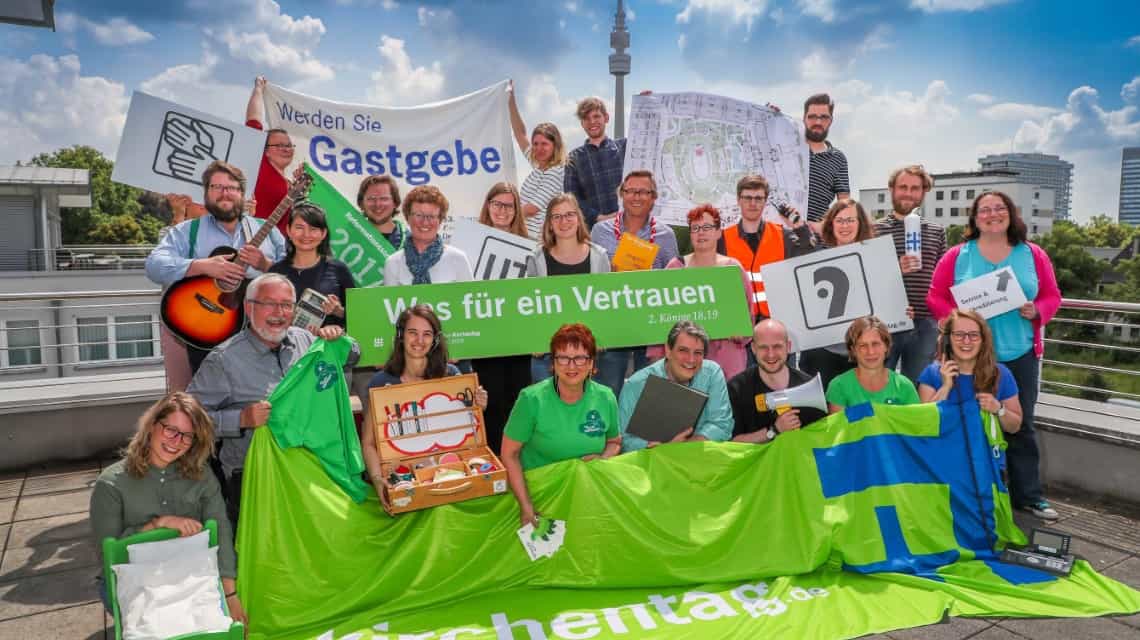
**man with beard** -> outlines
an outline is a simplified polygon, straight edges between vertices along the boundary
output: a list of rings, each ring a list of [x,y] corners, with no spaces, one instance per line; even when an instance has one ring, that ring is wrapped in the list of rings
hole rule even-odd
[[[216,454],[221,466],[228,515],[236,531],[244,460],[254,429],[267,424],[272,408],[266,399],[289,370],[308,350],[315,340],[313,333],[292,325],[296,297],[293,285],[286,277],[274,272],[256,277],[247,288],[244,307],[248,323],[243,330],[214,348],[205,359],[186,391],[195,396],[210,416],[221,444]],[[327,325],[316,330],[315,337],[334,341],[345,333],[339,325]],[[359,346],[354,342],[346,367],[351,367],[359,358]]]
[[[728,381],[728,394],[735,422],[733,441],[763,444],[772,441],[778,434],[797,429],[825,417],[826,413],[815,408],[789,409],[781,413],[771,408],[762,412],[758,410],[756,398],[766,393],[795,387],[810,381],[812,376],[789,366],[787,360],[791,345],[786,328],[779,320],[766,319],[755,325],[751,347],[758,364],[747,369]]]
[[[274,228],[260,246],[247,246],[245,241],[254,235],[264,221],[243,215],[246,180],[241,169],[222,161],[215,161],[208,166],[203,175],[204,205],[209,215],[182,222],[168,229],[147,258],[145,266],[147,277],[157,284],[166,287],[184,278],[201,275],[237,284],[245,277],[254,277],[285,256],[284,237]],[[207,351],[187,346],[187,351],[192,370],[196,371]],[[238,261],[233,261],[224,256],[209,257],[211,252],[222,246],[238,248]]]
[[[358,190],[357,203],[367,219],[379,234],[385,238],[392,247],[393,251],[401,249],[407,232],[406,225],[394,218],[401,204],[398,184],[390,175],[375,175],[366,177],[361,183]]]
[[[915,383],[923,370],[933,359],[939,330],[926,304],[926,298],[936,264],[946,251],[946,236],[943,228],[924,219],[921,222],[921,264],[916,256],[908,256],[905,251],[905,234],[904,217],[922,204],[925,195],[933,187],[933,179],[922,166],[914,165],[895,170],[887,183],[891,194],[893,214],[875,223],[875,236],[889,236],[893,238],[900,265],[909,306],[913,308],[914,329],[893,334],[891,349],[885,363],[886,369],[893,370],[898,366],[902,374]]]
[[[850,185],[847,160],[843,152],[826,140],[833,120],[834,103],[827,93],[812,95],[805,101],[803,122],[805,127],[805,135],[810,151],[808,215],[809,223],[815,233],[819,233],[820,222],[834,200],[849,197]]]

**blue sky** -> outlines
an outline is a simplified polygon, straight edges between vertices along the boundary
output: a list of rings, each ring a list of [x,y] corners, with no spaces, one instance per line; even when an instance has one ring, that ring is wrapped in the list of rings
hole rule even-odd
[[[798,115],[804,96],[829,90],[839,105],[830,140],[848,154],[854,189],[882,187],[891,168],[916,161],[936,172],[975,168],[978,155],[1011,150],[1056,153],[1075,164],[1074,211],[1079,218],[1117,211],[1121,147],[1140,145],[1140,8],[1133,3],[1028,2],[1023,0],[636,0],[628,3],[633,63],[626,90],[702,91],[778,105]],[[480,1],[320,0],[306,2],[262,0],[169,0],[162,3],[106,0],[95,3],[56,2],[57,31],[0,25],[0,138],[0,163],[11,163],[70,144],[91,144],[113,156],[132,90],[141,90],[235,119],[242,117],[253,77],[260,73],[280,84],[330,99],[405,106],[461,94],[506,77],[514,77],[526,123],[553,120],[574,146],[584,137],[572,114],[575,100],[594,93],[612,101],[613,83],[607,72],[608,38],[616,3],[587,0]]]

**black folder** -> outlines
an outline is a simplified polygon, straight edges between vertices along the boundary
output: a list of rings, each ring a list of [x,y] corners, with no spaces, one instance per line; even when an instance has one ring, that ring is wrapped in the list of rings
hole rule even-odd
[[[679,433],[695,425],[708,399],[707,394],[654,375],[649,375],[628,425],[627,432],[649,441],[668,442]]]

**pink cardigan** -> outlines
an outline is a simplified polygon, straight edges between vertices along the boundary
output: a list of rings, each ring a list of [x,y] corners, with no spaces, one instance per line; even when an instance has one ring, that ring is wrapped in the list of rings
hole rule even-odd
[[[1036,358],[1041,358],[1043,354],[1043,328],[1055,315],[1061,303],[1061,296],[1051,261],[1044,249],[1033,243],[1027,242],[1033,256],[1038,282],[1038,294],[1033,301],[1038,315],[1031,321],[1034,329],[1034,350]],[[955,265],[963,245],[959,244],[946,252],[936,265],[926,299],[927,306],[935,318],[940,321],[949,315],[950,311],[957,307],[949,288],[954,284]]]

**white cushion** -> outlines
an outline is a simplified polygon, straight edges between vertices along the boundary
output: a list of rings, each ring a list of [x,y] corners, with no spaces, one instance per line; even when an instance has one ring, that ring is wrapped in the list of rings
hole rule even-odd
[[[178,537],[165,540],[128,545],[127,550],[130,564],[138,564],[152,562],[159,562],[181,557],[187,554],[205,551],[209,548],[209,533],[206,529],[197,534],[186,537]]]
[[[223,594],[220,589],[216,547],[207,550],[183,554],[164,561],[139,564],[119,564],[112,567],[116,574],[116,594],[119,605],[124,640],[147,640],[168,638],[188,633],[227,631],[234,621],[223,613]]]

